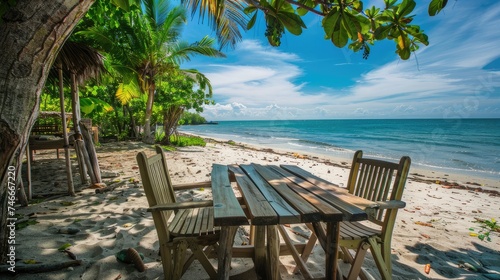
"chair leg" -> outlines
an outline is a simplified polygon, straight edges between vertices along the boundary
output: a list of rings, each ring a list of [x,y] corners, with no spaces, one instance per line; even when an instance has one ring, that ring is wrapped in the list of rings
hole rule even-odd
[[[389,274],[392,275],[392,271],[391,252],[391,243],[384,243],[386,242],[382,243],[382,256],[384,260]]]
[[[173,262],[172,255],[172,249],[170,246],[166,245],[160,245],[160,252],[163,270],[164,276],[166,280],[167,280],[171,279],[172,273],[171,275],[172,267],[172,260]]]
[[[348,251],[346,255],[348,255],[351,260],[351,266],[347,279],[350,280],[355,280],[357,279],[359,274],[360,274],[361,268],[365,258],[367,251],[370,247],[370,246],[367,242],[362,242],[358,248],[355,255],[354,259],[352,259],[352,257]]]
[[[203,245],[198,245],[198,243],[194,240],[190,239],[188,242],[190,248],[196,258],[201,263],[205,270],[209,275],[210,279],[216,279],[217,277],[217,273],[216,271],[205,254]]]
[[[387,265],[387,262],[390,262],[390,255],[388,260],[387,261],[385,261],[382,255],[380,244],[373,238],[369,238],[368,241],[369,242],[371,247],[371,251],[379,271],[381,275],[383,280],[391,280],[392,276]]]
[[[301,253],[301,258],[305,264],[313,250],[317,240],[317,237],[314,232],[312,225],[309,223],[305,225],[311,230],[311,233],[308,241],[306,244],[306,245]],[[300,269],[297,265],[292,273],[297,273]]]
[[[346,247],[341,247],[342,256],[342,260],[346,263],[352,264],[354,261],[354,259],[351,253],[350,254],[350,249],[349,249]],[[361,269],[358,276],[362,280],[368,280],[368,279],[361,266]],[[370,279],[372,279],[371,277]]]
[[[181,278],[184,264],[184,259],[186,254],[187,248],[187,241],[185,240],[180,240],[178,241],[174,241],[174,261],[173,259],[174,266],[172,272],[172,279],[177,280]]]
[[[306,264],[304,260],[304,255],[300,256],[292,241],[287,233],[285,227],[284,229],[283,225],[278,225],[278,227],[279,231],[291,253],[292,256],[297,265],[295,269],[295,270],[299,269],[305,279],[311,279],[313,278],[306,266]]]

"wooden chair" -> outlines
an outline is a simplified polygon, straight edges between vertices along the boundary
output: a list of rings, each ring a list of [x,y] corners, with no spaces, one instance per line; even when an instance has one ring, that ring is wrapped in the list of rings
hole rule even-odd
[[[382,279],[392,279],[391,252],[391,241],[397,213],[399,208],[404,208],[406,204],[401,199],[409,170],[411,161],[409,157],[405,156],[397,163],[382,160],[363,158],[363,151],[357,151],[354,156],[347,185],[348,192],[355,195],[375,202],[377,206],[375,209],[370,209],[368,221],[358,222],[341,222],[339,242],[344,260],[350,263],[351,267],[347,279],[355,279],[359,276],[363,279],[368,279],[361,269],[366,252],[370,249]],[[313,232],[306,247],[312,248],[317,239]],[[302,259],[307,260],[308,256],[302,255]],[[350,253],[354,249],[354,255]]]
[[[210,181],[194,184],[186,184],[173,186],[169,175],[165,156],[161,147],[156,146],[156,154],[148,158],[144,152],[138,153],[137,158],[142,181],[149,205],[148,211],[152,212],[153,217],[160,244],[160,251],[165,279],[180,279],[194,259],[198,259],[212,280],[218,275],[207,257],[215,257],[217,243],[219,239],[220,228],[213,226],[213,201],[176,202],[175,190],[184,190],[192,188],[211,187]],[[188,248],[192,254],[186,259]]]

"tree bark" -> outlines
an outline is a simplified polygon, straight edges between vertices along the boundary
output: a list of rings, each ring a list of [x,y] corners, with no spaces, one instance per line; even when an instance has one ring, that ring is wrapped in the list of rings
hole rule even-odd
[[[7,191],[8,169],[23,157],[21,153],[26,147],[29,133],[38,115],[40,96],[47,76],[57,54],[74,27],[91,6],[94,0],[17,0],[14,6],[8,9],[2,17],[3,23],[0,24],[0,93],[0,146],[0,205],[1,209],[0,224],[0,263],[5,263],[7,259],[8,244],[7,215],[7,204],[8,200]]]

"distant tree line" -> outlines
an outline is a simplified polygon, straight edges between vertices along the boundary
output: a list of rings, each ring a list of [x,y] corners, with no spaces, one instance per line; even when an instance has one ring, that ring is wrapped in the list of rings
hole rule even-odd
[[[184,112],[179,122],[179,125],[192,125],[203,124],[207,122],[206,119],[199,114],[197,113],[186,112],[188,111]]]

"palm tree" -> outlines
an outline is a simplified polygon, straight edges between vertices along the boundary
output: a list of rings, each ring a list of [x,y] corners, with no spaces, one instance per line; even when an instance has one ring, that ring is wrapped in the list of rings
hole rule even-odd
[[[141,93],[147,94],[147,98],[144,125],[144,142],[151,143],[154,139],[150,131],[152,110],[157,83],[165,74],[178,68],[180,63],[189,60],[191,56],[198,54],[213,57],[224,57],[224,54],[213,47],[215,40],[205,36],[200,41],[190,44],[179,40],[183,25],[186,21],[185,10],[181,7],[170,8],[168,0],[142,0],[141,9],[129,11],[127,18],[120,23],[119,28],[111,28],[104,26],[96,26],[84,32],[80,32],[93,38],[110,54],[115,63],[114,68],[123,78],[123,82],[117,91],[117,96],[124,104]]]

